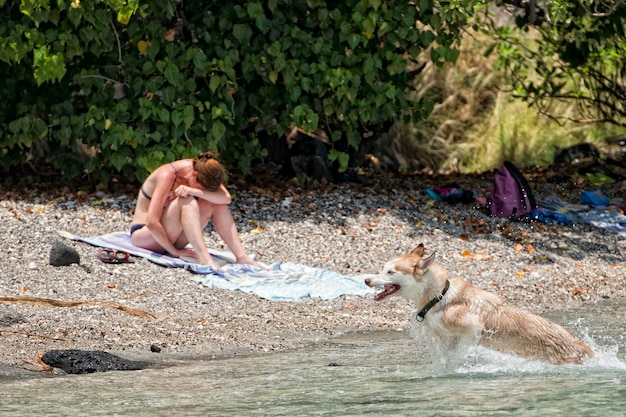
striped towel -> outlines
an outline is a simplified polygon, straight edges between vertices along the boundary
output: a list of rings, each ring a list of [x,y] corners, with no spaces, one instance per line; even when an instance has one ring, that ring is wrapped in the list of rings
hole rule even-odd
[[[60,235],[65,238],[90,244],[94,246],[127,252],[132,255],[145,258],[162,266],[173,268],[183,268],[194,273],[192,279],[209,287],[241,291],[255,294],[262,298],[274,301],[295,301],[307,297],[318,297],[325,300],[336,298],[342,295],[363,295],[372,294],[375,290],[365,285],[364,280],[372,274],[346,276],[333,271],[287,262],[268,265],[269,270],[264,270],[250,265],[236,264],[234,255],[230,251],[209,249],[210,253],[221,268],[217,269],[180,258],[176,258],[131,245],[129,232],[117,232],[89,238],[80,237],[64,231],[58,231]]]

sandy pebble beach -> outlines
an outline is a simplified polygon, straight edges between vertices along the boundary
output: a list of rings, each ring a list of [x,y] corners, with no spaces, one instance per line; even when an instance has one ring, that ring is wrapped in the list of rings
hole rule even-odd
[[[0,240],[3,248],[0,269],[0,369],[35,374],[38,355],[52,349],[98,350],[156,361],[252,354],[293,349],[349,332],[388,329],[408,330],[414,307],[400,298],[377,303],[372,296],[347,295],[327,301],[308,297],[296,302],[273,302],[252,294],[206,287],[194,281],[191,271],[165,268],[140,257],[127,264],[105,264],[97,259],[98,248],[58,236],[59,229],[85,238],[129,229],[136,192],[87,194],[64,190],[37,190],[32,194],[0,187]],[[451,204],[432,200],[423,190],[448,180],[421,176],[378,175],[364,178],[364,182],[302,187],[286,183],[271,188],[235,181],[228,186],[235,199],[231,207],[245,248],[263,263],[290,262],[331,270],[348,276],[377,273],[389,259],[407,252],[421,242],[438,253],[438,261],[454,275],[461,276],[475,285],[498,293],[510,302],[540,314],[550,309],[577,307],[603,299],[623,299],[626,295],[626,238],[584,224],[566,225],[512,222],[487,216],[478,204]],[[57,267],[49,264],[51,243],[58,240],[78,250],[81,263]],[[537,199],[554,194],[575,203],[580,189],[535,181]],[[485,196],[491,184],[490,176],[455,178],[459,185]],[[223,248],[221,241],[209,226],[204,233],[209,247]],[[85,303],[79,306],[55,306],[41,299]],[[624,183],[610,186],[617,197]]]

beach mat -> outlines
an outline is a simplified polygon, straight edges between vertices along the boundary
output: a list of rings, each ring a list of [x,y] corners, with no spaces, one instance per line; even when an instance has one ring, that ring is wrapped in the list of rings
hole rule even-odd
[[[319,298],[325,300],[336,298],[342,295],[365,295],[374,293],[374,289],[367,287],[363,281],[372,274],[345,276],[334,271],[288,262],[268,264],[268,271],[249,265],[235,264],[235,258],[229,250],[208,249],[215,261],[222,266],[218,269],[136,247],[131,244],[129,232],[117,232],[88,238],[77,236],[65,231],[58,231],[62,237],[72,240],[87,243],[94,246],[126,252],[134,256],[145,258],[164,267],[182,268],[193,272],[192,279],[208,287],[242,291],[248,293],[253,293],[262,298],[274,301],[296,301],[306,297]]]

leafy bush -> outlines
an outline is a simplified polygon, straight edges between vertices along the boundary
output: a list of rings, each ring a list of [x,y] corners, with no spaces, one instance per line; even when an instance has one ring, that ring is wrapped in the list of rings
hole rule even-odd
[[[29,164],[37,170],[48,169],[70,180],[87,174],[92,180],[106,182],[113,176],[142,180],[159,164],[209,149],[220,151],[225,161],[245,172],[253,162],[267,156],[262,145],[262,137],[281,137],[292,124],[311,132],[321,126],[328,131],[333,142],[331,154],[345,169],[349,151],[357,149],[363,140],[398,119],[418,121],[428,116],[433,106],[432,100],[407,100],[407,68],[416,65],[426,48],[437,65],[457,59],[453,45],[471,10],[464,10],[457,2],[356,0],[340,2],[281,0],[220,2],[151,0],[146,2],[113,0],[57,1],[54,7],[49,0],[24,0],[19,4],[0,0],[0,74],[4,81],[0,86],[0,171]]]
[[[583,1],[557,0],[546,2],[530,2],[514,0],[503,0],[501,4],[508,5],[513,14],[515,24],[502,24],[502,14],[485,14],[479,22],[481,29],[495,41],[492,47],[498,54],[500,68],[504,69],[517,96],[535,107],[542,113],[560,122],[573,121],[585,123],[606,123],[626,129],[626,68],[623,63],[626,50],[626,1],[587,0]],[[555,111],[559,102],[575,103],[578,108],[574,114]]]

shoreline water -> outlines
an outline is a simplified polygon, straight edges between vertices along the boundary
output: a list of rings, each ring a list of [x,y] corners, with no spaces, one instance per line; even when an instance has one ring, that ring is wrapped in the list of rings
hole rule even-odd
[[[192,273],[181,269],[168,269],[139,258],[132,264],[106,265],[96,258],[98,248],[58,237],[59,229],[87,237],[126,230],[131,220],[135,194],[76,193],[69,190],[41,191],[32,196],[1,189],[0,221],[3,225],[0,234],[4,255],[0,261],[0,297],[36,297],[67,301],[115,303],[155,315],[153,320],[115,309],[96,305],[65,307],[0,302],[0,376],[4,369],[28,375],[40,375],[36,357],[51,349],[101,350],[136,358],[215,358],[296,349],[345,333],[376,330],[407,330],[414,307],[400,298],[377,304],[371,296],[344,296],[331,300],[305,298],[297,302],[273,302],[246,293],[206,287],[192,280]],[[263,262],[292,262],[352,275],[377,273],[389,259],[405,253],[421,242],[438,253],[438,261],[455,276],[462,276],[476,286],[498,293],[509,302],[540,314],[552,309],[579,308],[598,300],[626,298],[626,239],[580,223],[572,226],[515,222],[488,217],[475,205],[433,202],[423,190],[446,179],[415,176],[391,176],[361,184],[334,184],[306,189],[291,185],[264,188],[235,184],[229,187],[235,198],[231,207],[245,248]],[[48,264],[52,241],[60,241],[78,250],[82,263],[59,268]],[[575,200],[576,190],[532,181],[539,198],[556,193]],[[471,188],[483,195],[491,184],[489,178],[456,178],[462,188]],[[204,232],[209,247],[224,248],[210,226]]]

